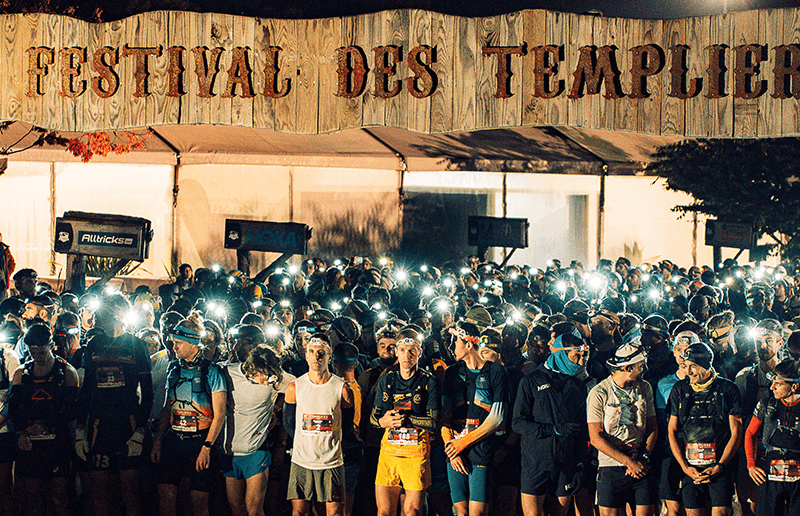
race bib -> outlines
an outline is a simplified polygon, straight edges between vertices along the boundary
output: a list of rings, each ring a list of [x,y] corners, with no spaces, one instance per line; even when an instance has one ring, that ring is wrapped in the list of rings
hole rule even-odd
[[[686,458],[688,463],[693,466],[708,466],[716,464],[715,443],[688,443],[686,446]]]
[[[56,436],[52,429],[46,427],[43,422],[36,422],[36,423],[28,427],[27,431],[29,440],[32,441],[48,441],[55,440]]]
[[[180,410],[176,409],[172,411],[172,423],[171,427],[174,431],[181,432],[198,432],[198,412],[191,410]]]
[[[406,446],[419,444],[419,430],[416,428],[393,428],[388,430],[387,440],[389,444]]]
[[[123,387],[125,384],[125,377],[123,369],[121,366],[109,366],[107,367],[100,367],[96,369],[96,384],[97,388],[112,388]]]
[[[480,423],[478,419],[467,419],[465,422],[464,429],[456,434],[455,434],[454,438],[459,438],[463,437],[467,435],[478,427]]]
[[[305,435],[324,435],[333,432],[333,416],[329,414],[303,414],[302,425],[302,430]]]
[[[800,480],[800,461],[794,460],[771,460],[769,469],[768,480],[782,482],[795,482]]]

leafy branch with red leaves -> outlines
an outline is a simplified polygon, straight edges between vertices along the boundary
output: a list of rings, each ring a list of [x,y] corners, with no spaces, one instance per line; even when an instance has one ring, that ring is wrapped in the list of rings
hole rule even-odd
[[[63,147],[84,162],[88,162],[95,156],[105,157],[111,154],[120,155],[147,148],[146,140],[153,132],[149,130],[143,133],[137,133],[128,131],[118,132],[89,132],[73,138],[64,137],[59,132],[32,126],[12,143],[5,146],[0,146],[0,156],[19,153],[35,147],[41,147],[45,145]],[[0,134],[7,131],[13,121],[0,122]]]

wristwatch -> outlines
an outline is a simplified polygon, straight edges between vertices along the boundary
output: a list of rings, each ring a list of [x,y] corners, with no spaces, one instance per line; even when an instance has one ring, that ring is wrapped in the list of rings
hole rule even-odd
[[[202,446],[205,448],[211,449],[213,445],[214,444],[210,441],[205,441]]]

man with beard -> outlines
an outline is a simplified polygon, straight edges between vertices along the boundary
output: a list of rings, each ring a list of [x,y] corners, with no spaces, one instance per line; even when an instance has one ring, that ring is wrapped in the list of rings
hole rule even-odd
[[[745,419],[744,423],[746,428],[755,410],[757,403],[769,397],[770,393],[771,381],[768,375],[773,374],[774,367],[780,362],[778,352],[785,342],[782,336],[782,325],[775,319],[766,319],[758,323],[752,331],[756,345],[758,360],[755,365],[742,369],[737,375],[735,381],[742,399],[742,411]],[[748,473],[744,457],[740,457],[739,464],[739,473],[737,481],[737,492],[745,516],[755,513],[757,494],[757,487]],[[759,455],[766,452],[762,449],[758,449]]]
[[[43,324],[52,330],[55,319],[56,306],[52,299],[47,296],[41,295],[32,297],[27,300],[22,318],[24,329],[28,329],[35,324]],[[16,352],[21,358],[20,362],[25,362],[29,354],[23,339],[21,338],[17,345]]]
[[[734,326],[734,312],[727,310],[719,314],[712,316],[708,321],[706,327],[709,339],[716,358],[715,363],[718,373],[727,379],[734,380],[739,371],[746,365],[736,356],[736,349],[730,336]]]
[[[595,313],[590,319],[592,352],[586,366],[587,373],[592,377],[599,381],[607,377],[609,373],[606,367],[607,360],[613,356],[616,346],[622,342],[622,336],[620,330],[620,318],[613,312],[606,310],[595,312]]]
[[[742,440],[742,411],[740,394],[733,383],[717,374],[713,367],[713,352],[707,344],[700,342],[690,345],[681,355],[686,364],[687,378],[677,383],[670,393],[668,435],[672,454],[685,474],[681,482],[681,497],[688,516],[707,515],[706,506],[711,505],[711,516],[722,516],[730,514],[732,506],[734,461]]]
[[[36,287],[38,280],[38,275],[36,271],[30,268],[26,268],[18,271],[14,274],[13,279],[15,288],[18,297],[24,300],[28,299],[36,295]]]
[[[656,495],[654,483],[655,476],[650,471],[650,457],[656,444],[657,426],[652,387],[642,379],[646,366],[646,352],[637,342],[630,342],[620,346],[607,363],[611,375],[597,384],[589,393],[587,403],[587,419],[591,443],[598,450],[599,462],[596,499],[601,516],[624,516],[626,504],[634,505],[636,516],[649,516],[653,514]]]

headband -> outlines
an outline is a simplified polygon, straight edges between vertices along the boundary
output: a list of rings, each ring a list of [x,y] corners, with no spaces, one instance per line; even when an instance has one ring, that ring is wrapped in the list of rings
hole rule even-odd
[[[589,346],[583,342],[582,337],[577,329],[573,327],[573,330],[569,333],[560,335],[553,341],[553,346],[550,351],[570,351],[577,350],[583,352],[589,351]],[[581,340],[582,344],[575,346],[562,346],[563,335],[571,335]]]
[[[709,336],[714,339],[718,339],[726,337],[729,333],[733,326],[731,325],[721,327],[709,330]]]
[[[463,340],[471,343],[477,346],[480,344],[480,337],[474,337],[467,335],[464,329],[460,327],[449,328],[449,333],[454,336]]]
[[[189,343],[195,345],[199,345],[201,341],[202,334],[181,324],[180,324],[171,331],[171,335]]]

